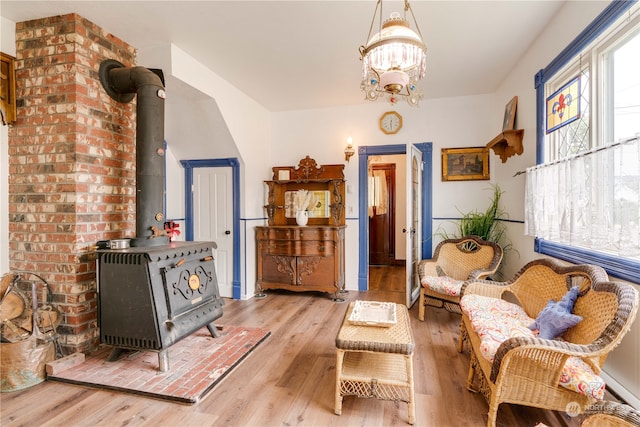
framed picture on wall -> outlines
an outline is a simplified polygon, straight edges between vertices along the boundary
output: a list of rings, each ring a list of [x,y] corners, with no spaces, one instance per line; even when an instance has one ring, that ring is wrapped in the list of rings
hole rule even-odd
[[[468,148],[456,148],[442,149],[442,181],[482,180],[490,180],[489,163],[489,150],[485,147],[470,147]]]
[[[517,101],[519,97],[515,96],[506,104],[505,109],[503,121],[503,126],[502,131],[510,130],[515,130],[515,119],[517,107]]]

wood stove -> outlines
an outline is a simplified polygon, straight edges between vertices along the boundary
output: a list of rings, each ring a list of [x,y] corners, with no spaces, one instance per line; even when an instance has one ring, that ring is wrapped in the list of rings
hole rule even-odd
[[[164,221],[163,203],[164,195],[164,104],[166,96],[164,89],[164,78],[161,70],[152,70],[142,67],[127,67],[114,60],[105,60],[100,64],[99,75],[101,83],[107,94],[119,102],[130,102],[137,93],[136,112],[136,237],[130,240],[132,248],[98,250],[98,281],[99,299],[98,316],[101,343],[114,346],[110,360],[116,359],[123,349],[159,351],[159,367],[162,372],[169,370],[168,347],[206,325],[214,338],[217,334],[213,321],[222,316],[223,301],[219,293],[213,258],[214,242],[171,242],[163,231]]]
[[[139,247],[98,251],[99,326],[101,343],[114,346],[110,359],[116,359],[123,349],[158,351],[159,369],[163,372],[169,370],[168,347],[206,325],[213,336],[218,336],[213,321],[222,316],[223,301],[220,297],[212,252],[216,244],[211,242],[175,242],[167,245],[152,247]]]

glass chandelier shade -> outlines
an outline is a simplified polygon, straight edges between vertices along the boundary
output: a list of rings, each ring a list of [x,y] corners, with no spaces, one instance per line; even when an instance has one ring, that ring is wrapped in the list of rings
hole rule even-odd
[[[423,95],[415,83],[426,76],[426,47],[422,40],[417,23],[413,18],[418,32],[411,29],[406,18],[401,18],[399,12],[394,12],[389,19],[381,23],[379,31],[375,35],[368,37],[367,45],[359,47],[363,68],[361,88],[365,93],[366,99],[373,101],[382,96],[394,104],[401,98],[405,98],[410,105],[417,106]],[[379,7],[382,14],[381,7],[382,0],[378,0],[374,14],[369,35],[374,24]],[[409,3],[405,0],[405,16],[408,9],[413,16]]]

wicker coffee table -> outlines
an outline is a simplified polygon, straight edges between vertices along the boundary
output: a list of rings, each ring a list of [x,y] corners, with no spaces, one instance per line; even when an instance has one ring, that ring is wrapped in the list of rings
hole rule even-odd
[[[349,318],[356,302],[350,302],[336,339],[337,354],[336,371],[335,413],[341,415],[343,396],[352,395],[359,397],[407,402],[408,406],[408,423],[413,424],[415,420],[415,411],[413,369],[413,353],[415,346],[407,306],[396,304],[397,322],[392,326],[387,327],[358,325],[350,323]]]

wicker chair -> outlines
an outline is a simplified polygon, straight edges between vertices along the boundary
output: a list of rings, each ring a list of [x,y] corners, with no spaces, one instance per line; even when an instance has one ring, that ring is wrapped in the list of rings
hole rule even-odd
[[[581,427],[640,427],[640,411],[621,403],[607,401],[599,403],[590,407],[584,412]]]
[[[424,321],[425,306],[429,305],[440,308],[444,308],[451,312],[460,313],[459,304],[462,281],[470,279],[484,279],[496,272],[503,258],[503,250],[498,244],[486,241],[476,236],[469,236],[457,239],[446,239],[439,243],[435,250],[433,259],[419,261],[418,272],[421,284],[419,308],[419,320]],[[432,278],[442,278],[444,277],[453,279],[460,282],[455,284],[453,290],[446,292],[430,283]]]
[[[571,356],[579,357],[598,375],[607,356],[618,344],[629,330],[638,310],[638,292],[629,284],[609,281],[606,272],[598,266],[588,265],[563,266],[550,259],[539,259],[531,262],[521,269],[512,281],[499,283],[484,280],[466,282],[463,288],[462,304],[466,306],[468,295],[477,294],[519,303],[528,316],[535,319],[550,299],[557,301],[573,286],[579,286],[580,292],[572,313],[582,316],[583,320],[562,335],[562,340],[544,339],[537,337],[524,337],[508,338],[499,346],[491,364],[480,352],[480,339],[473,329],[468,315],[463,311],[459,350],[462,351],[463,340],[471,345],[471,358],[467,386],[469,390],[482,392],[489,402],[488,426],[495,426],[498,408],[501,403],[509,403],[565,412],[569,408],[577,414],[583,413],[589,406],[599,401],[589,396],[572,391],[558,384],[566,361]]]

